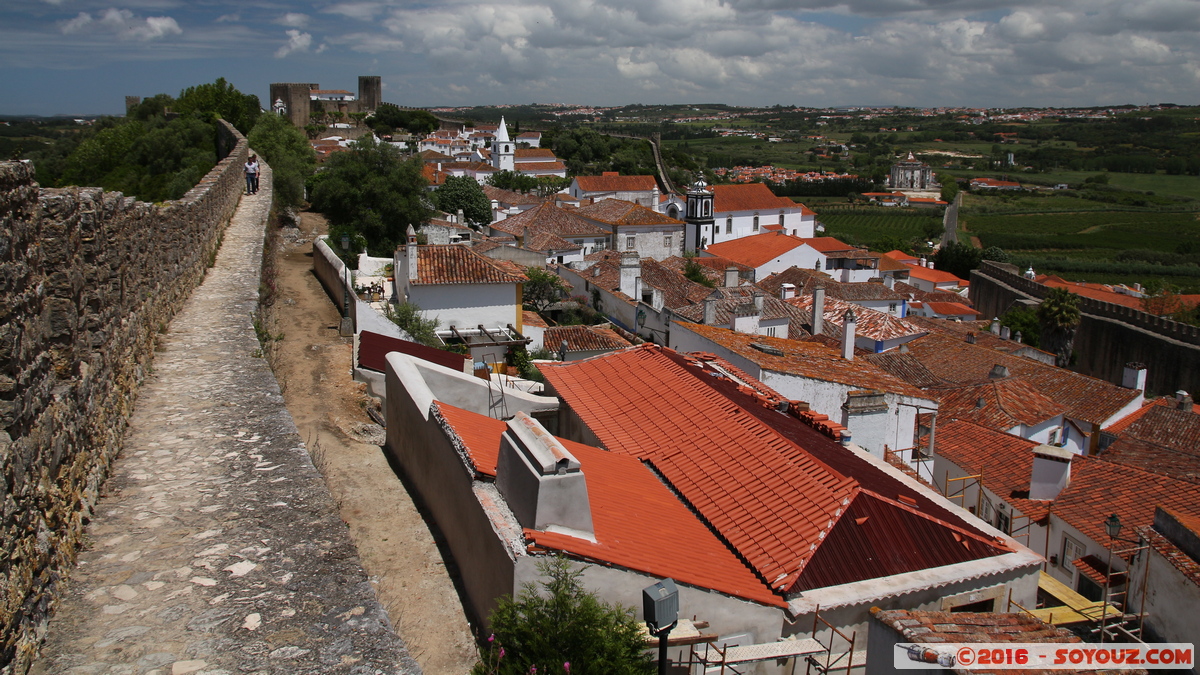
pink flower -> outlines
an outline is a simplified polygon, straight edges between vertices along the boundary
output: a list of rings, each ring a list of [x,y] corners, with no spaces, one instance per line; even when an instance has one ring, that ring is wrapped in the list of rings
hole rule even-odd
[[[490,643],[494,641],[495,640],[495,636],[496,635],[493,634],[489,635],[488,642]]]
[[[506,652],[505,651],[504,647],[500,647],[498,658],[502,658],[504,657]]]
[[[568,661],[563,663],[563,668],[565,672],[569,673],[570,671],[570,662]]]

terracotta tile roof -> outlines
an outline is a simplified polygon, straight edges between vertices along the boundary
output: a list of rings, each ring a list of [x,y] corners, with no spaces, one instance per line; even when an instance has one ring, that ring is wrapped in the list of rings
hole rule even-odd
[[[418,279],[409,282],[417,285],[440,284],[514,284],[523,283],[528,280],[519,267],[504,261],[492,259],[475,252],[469,247],[462,245],[418,245]]]
[[[515,165],[519,172],[524,173],[537,171],[552,172],[566,171],[566,165],[560,161],[551,161],[547,162],[520,162]]]
[[[1137,390],[1120,387],[1101,380],[1026,358],[1004,353],[941,334],[931,334],[906,343],[910,353],[934,375],[953,384],[975,384],[987,381],[992,368],[998,364],[1007,367],[1011,376],[1022,378],[1044,395],[1067,406],[1067,417],[1092,424],[1103,424],[1137,398],[1141,394]]]
[[[546,230],[527,230],[525,234],[524,247],[529,250],[542,252],[553,251],[566,251],[581,250],[581,246],[574,244],[553,233]]]
[[[886,539],[886,522],[904,521],[912,527],[937,529],[931,536],[940,537],[949,529],[971,538],[971,545],[936,546],[945,555],[975,559],[1002,553],[995,540],[941,521],[918,508],[897,515],[891,496],[901,484],[893,478],[887,483],[869,464],[791,416],[777,411],[778,397],[764,397],[765,386],[757,382],[738,384],[721,375],[710,363],[686,358],[658,346],[646,345],[579,361],[542,367],[548,383],[608,451],[639,457],[652,465],[662,477],[774,590],[796,592],[808,573],[840,583],[925,568],[927,557],[914,553],[915,544],[893,548],[890,539],[884,543],[893,555],[887,564],[863,552],[872,539],[844,516],[853,508],[876,509],[867,516],[878,521],[870,531]],[[873,490],[827,463],[826,458],[863,471],[871,485],[879,484],[884,492]],[[851,571],[844,568],[846,555],[866,560]],[[768,418],[789,429],[784,434]]]
[[[610,351],[629,347],[630,343],[608,327],[576,325],[578,326],[559,326],[547,328],[544,333],[543,342],[549,349],[557,349],[563,340],[567,341],[567,352],[594,351]]]
[[[844,360],[839,351],[818,343],[738,333],[728,329],[700,324],[677,324],[755,363],[765,370],[796,375],[800,377],[849,385],[857,389],[874,389],[924,399],[928,398],[922,391],[861,358],[851,361]],[[765,345],[784,353],[781,357],[750,346],[754,344]]]
[[[733,288],[721,287],[712,290],[708,297],[719,298],[715,306],[716,312],[715,325],[728,326],[738,306],[753,302],[755,292],[759,292],[752,285]],[[776,297],[764,295],[762,309],[760,313],[760,320],[772,320],[785,319],[794,320],[799,326],[808,320],[808,316],[786,302]],[[675,313],[683,318],[696,322],[702,322],[704,314],[703,301],[688,307],[678,309]],[[789,337],[800,337],[793,336],[789,328]]]
[[[1101,457],[1109,461],[1121,463],[1194,481],[1200,482],[1200,416],[1191,410],[1182,410],[1166,405],[1143,405],[1140,416],[1126,426],[1117,441],[1102,452]],[[1105,431],[1112,433],[1113,424]]]
[[[565,210],[550,202],[545,202],[523,212],[493,223],[489,227],[495,230],[515,235],[523,235],[526,228],[536,231],[546,231],[562,237],[591,237],[596,238],[609,235],[608,231],[576,215],[576,211]]]
[[[495,200],[501,205],[515,206],[526,205],[534,205],[542,203],[546,201],[546,199],[533,195],[529,195],[518,192],[500,189],[490,185],[484,185],[480,186],[489,200]]]
[[[909,265],[909,274],[910,278],[921,279],[936,284],[953,283],[960,287],[964,287],[968,285],[966,281],[948,272],[937,269],[932,269],[915,265]]]
[[[964,302],[964,297],[954,292],[946,291],[935,291],[929,292],[902,281],[897,281],[894,285],[894,290],[904,296],[912,300],[927,302]]]
[[[826,296],[824,303],[824,321],[842,327],[845,313],[853,310],[856,320],[855,336],[863,336],[878,341],[886,341],[905,337],[922,335],[927,332],[905,320],[886,313]],[[804,311],[811,317],[813,302],[813,295],[804,295],[791,298],[786,302]]]
[[[900,272],[907,272],[908,266],[885,255],[880,258],[878,265],[879,271]]]
[[[646,207],[626,201],[617,199],[603,199],[593,204],[581,207],[574,212],[579,215],[596,221],[619,226],[683,225],[683,222],[658,213]]]
[[[724,277],[723,270],[713,266],[707,266],[700,263],[700,271],[703,276],[714,284],[714,286],[722,286],[724,282]],[[673,256],[660,261],[663,266],[682,274],[685,266],[687,263],[687,259],[679,256]],[[694,258],[698,263],[702,258]]]
[[[703,266],[721,273],[723,278],[724,271],[730,267],[734,267],[738,269],[740,273],[752,273],[755,268],[718,255],[696,256],[695,261]]]
[[[980,317],[981,313],[959,302],[949,302],[927,301],[924,305],[936,314],[943,316],[969,316]]]
[[[552,162],[558,159],[551,148],[516,148],[514,152],[514,159],[518,162],[524,163],[524,161],[548,161]]]
[[[934,375],[915,357],[905,351],[899,350],[893,350],[888,352],[866,355],[866,360],[906,382],[923,389],[946,386],[947,382]]]
[[[1066,407],[1041,394],[1027,382],[1019,378],[1008,377],[996,379],[986,383],[939,390],[927,390],[927,393],[939,398],[939,413],[943,419],[958,419],[970,421],[994,430],[1006,432],[1020,425],[1036,426],[1066,412]]]
[[[771,275],[755,284],[773,295],[778,295],[783,284],[790,283],[795,286],[797,295],[810,295],[818,282],[826,288],[826,297],[852,302],[859,301],[876,301],[899,302],[907,298],[877,281],[849,283],[838,282],[824,272],[794,267]]]
[[[919,257],[906,253],[902,251],[894,249],[883,254],[884,256],[903,264],[919,262]]]
[[[1105,302],[1117,304],[1139,310],[1143,310],[1142,299],[1114,291],[1112,286],[1101,284],[1068,281],[1054,275],[1037,275],[1035,281],[1044,285],[1052,287],[1063,288],[1075,294]]]
[[[1043,500],[1029,500],[1028,495],[1032,472],[1033,456],[1032,449],[1040,444],[1021,437],[987,428],[964,419],[937,425],[935,453],[953,463],[969,475],[981,475],[984,486],[1030,519],[1040,522],[1047,516],[1051,502]],[[927,444],[927,437],[922,440],[922,448]]]
[[[427,162],[451,162],[454,160],[451,156],[432,150],[426,150],[419,153],[420,158]]]
[[[651,191],[657,188],[656,178],[652,175],[642,175],[624,176],[607,173],[600,176],[576,176],[574,180],[581,191],[589,193],[603,193],[623,191],[627,192],[638,191]]]
[[[543,318],[536,312],[528,310],[523,310],[522,315],[522,321],[524,326],[547,328],[550,327]]]
[[[1154,407],[1160,407],[1177,408],[1178,404],[1177,399],[1170,397],[1162,397],[1146,401],[1142,407],[1108,426],[1103,430],[1113,435],[1121,435],[1130,425],[1139,420]],[[1193,404],[1192,409],[1193,413],[1200,414],[1200,405]]]
[[[782,597],[773,592],[644,465],[632,456],[603,450],[564,439],[559,439],[580,462],[586,477],[596,542],[554,533],[524,530],[527,541],[541,548],[560,551],[590,560],[597,560],[658,577],[670,577],[682,583],[777,607],[787,606]],[[436,402],[437,410],[458,438],[481,476],[494,476],[505,422]]]
[[[757,268],[786,253],[806,244],[806,240],[794,236],[776,232],[759,234],[721,242],[709,245],[705,250],[705,254],[720,256],[751,268]]]
[[[641,258],[640,263],[640,273],[643,286],[657,289],[663,292],[664,307],[674,311],[684,309],[701,302],[712,293],[714,289],[692,281],[683,276],[680,272],[651,258]],[[589,284],[615,293],[631,303],[641,299],[630,298],[619,293],[620,283],[620,252],[607,250],[590,254],[585,258],[598,260],[595,264],[580,273]]]
[[[908,641],[917,643],[958,642],[968,643],[989,642],[1062,642],[1073,643],[1083,641],[1069,630],[1048,624],[1033,616],[1015,613],[942,612],[899,609],[887,610],[871,608],[872,616],[899,633]]]
[[[1075,457],[1072,461],[1070,482],[1054,502],[1053,511],[1055,515],[1071,525],[1098,544],[1104,547],[1109,541],[1103,522],[1109,514],[1116,513],[1125,527],[1132,528],[1152,525],[1156,506],[1168,508],[1185,516],[1200,516],[1200,503],[1196,499],[1200,486],[1196,483],[1093,457]],[[1118,543],[1116,548],[1125,548],[1127,544]]]
[[[814,237],[803,239],[803,241],[813,248],[827,255],[834,253],[849,252],[856,249],[854,247],[832,237]]]
[[[805,208],[787,198],[776,196],[764,183],[748,183],[746,184],[716,185],[709,186],[713,193],[713,208],[715,213],[762,210],[777,211],[781,209]]]

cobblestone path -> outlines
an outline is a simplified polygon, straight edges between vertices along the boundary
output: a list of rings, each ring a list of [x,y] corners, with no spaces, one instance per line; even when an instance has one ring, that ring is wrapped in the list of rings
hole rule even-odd
[[[269,168],[257,195],[244,197],[227,231],[215,265],[162,337],[151,375],[143,385],[118,459],[88,529],[90,548],[82,554],[50,626],[43,652],[31,671],[39,675],[198,675],[342,673],[362,675],[420,672],[393,630],[362,568],[347,531],[286,410],[273,374],[259,352],[252,317],[257,301],[264,226],[271,201]]]

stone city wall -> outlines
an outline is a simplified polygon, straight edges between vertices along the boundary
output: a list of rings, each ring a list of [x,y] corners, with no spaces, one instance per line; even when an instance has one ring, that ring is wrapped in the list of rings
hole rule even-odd
[[[1074,339],[1075,363],[1073,370],[1121,385],[1125,363],[1136,362],[1147,364],[1147,394],[1170,395],[1180,388],[1194,393],[1200,386],[1200,327],[1181,323],[1118,304],[1080,297],[1081,320]],[[1049,287],[1022,276],[1015,266],[986,261],[971,274],[970,298],[974,306],[985,318],[1000,317],[1017,302],[1024,300],[1039,303],[1049,293]]]
[[[0,161],[0,495],[0,674],[27,662],[40,641],[59,588],[82,546],[85,526],[121,439],[137,388],[149,368],[156,339],[211,266],[223,232],[238,203],[243,184],[242,167],[248,153],[246,141],[230,124],[220,123],[221,144],[230,151],[205,178],[181,199],[154,205],[92,187],[38,188],[30,163]]]

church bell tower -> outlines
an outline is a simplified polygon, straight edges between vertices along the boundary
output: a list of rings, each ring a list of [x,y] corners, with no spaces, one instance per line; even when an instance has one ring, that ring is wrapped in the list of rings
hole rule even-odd
[[[711,243],[715,243],[716,237],[716,228],[714,223],[713,194],[704,180],[700,178],[688,188],[686,195],[686,202],[684,248],[685,252],[693,253],[704,248]]]

